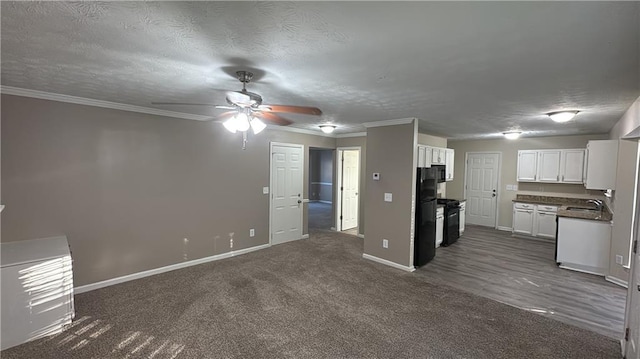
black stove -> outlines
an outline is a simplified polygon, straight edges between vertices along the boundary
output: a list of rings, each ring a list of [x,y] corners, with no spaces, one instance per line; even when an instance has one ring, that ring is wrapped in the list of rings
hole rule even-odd
[[[460,201],[453,199],[441,198],[437,199],[437,204],[444,205],[444,222],[443,241],[441,245],[445,247],[450,245],[454,243],[458,240],[459,236],[459,219]]]

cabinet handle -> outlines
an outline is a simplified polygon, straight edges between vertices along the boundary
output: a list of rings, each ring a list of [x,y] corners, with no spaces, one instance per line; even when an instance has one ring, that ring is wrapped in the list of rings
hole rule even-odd
[[[538,180],[537,179],[537,175],[535,173],[534,175],[534,181]]]
[[[564,183],[564,175],[562,175],[562,180]]]
[[[559,179],[559,175],[557,175],[557,181],[561,180]]]
[[[538,215],[542,216],[547,215],[545,213],[539,212]]]

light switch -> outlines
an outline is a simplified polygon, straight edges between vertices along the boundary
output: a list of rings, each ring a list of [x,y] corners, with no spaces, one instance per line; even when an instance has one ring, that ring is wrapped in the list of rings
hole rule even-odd
[[[264,195],[265,194],[269,194],[269,187],[263,187],[262,191]]]
[[[373,173],[373,180],[377,181],[380,180],[380,173]]]
[[[515,183],[512,187],[513,191],[517,191],[518,189],[518,185],[516,184]]]
[[[512,191],[513,189],[513,185],[508,184],[507,186],[506,184],[506,190],[508,191]]]
[[[385,193],[384,196],[384,201],[387,202],[392,202],[392,193]]]

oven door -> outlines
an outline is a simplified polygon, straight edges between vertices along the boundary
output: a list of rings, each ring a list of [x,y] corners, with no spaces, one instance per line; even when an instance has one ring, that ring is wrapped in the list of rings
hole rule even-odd
[[[447,208],[445,215],[445,225],[444,236],[442,245],[447,246],[452,244],[456,242],[459,237],[459,207],[454,207],[452,208]]]

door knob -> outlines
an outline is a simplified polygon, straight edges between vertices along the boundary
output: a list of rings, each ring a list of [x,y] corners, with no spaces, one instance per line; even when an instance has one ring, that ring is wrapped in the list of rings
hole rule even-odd
[[[300,200],[298,200],[297,203],[300,204],[303,202]]]
[[[496,197],[496,194],[494,193],[492,193],[492,197]]]

